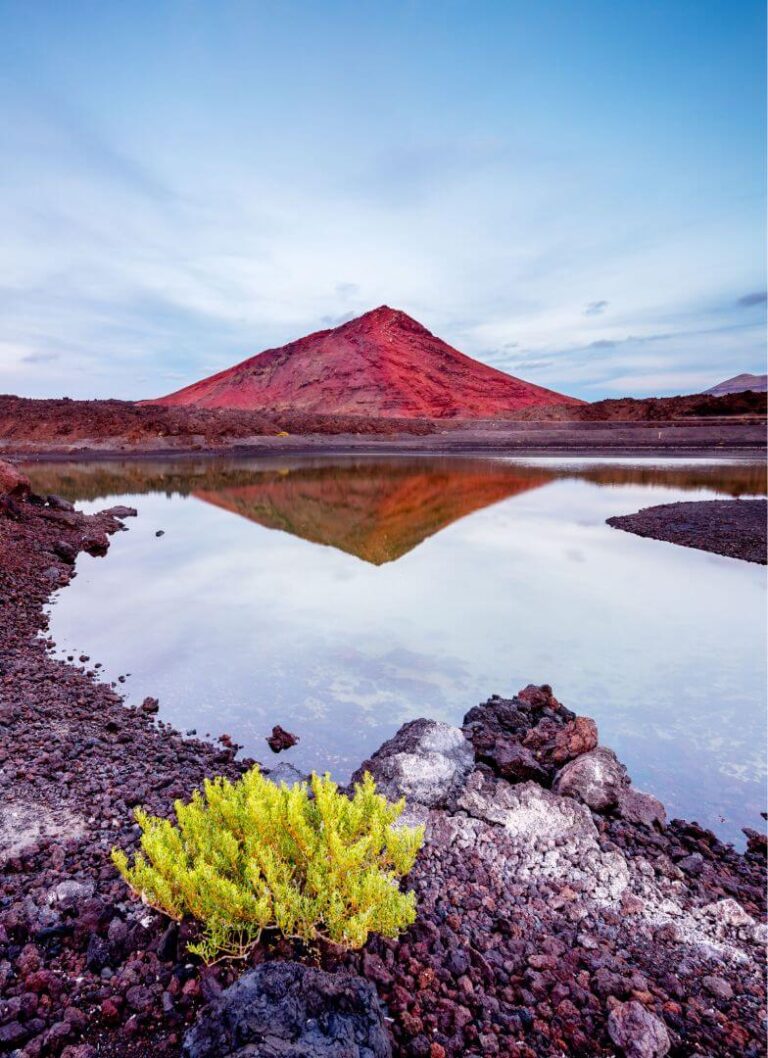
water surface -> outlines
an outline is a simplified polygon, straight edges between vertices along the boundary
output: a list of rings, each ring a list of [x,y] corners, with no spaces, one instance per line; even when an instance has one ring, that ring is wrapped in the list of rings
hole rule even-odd
[[[490,459],[370,457],[357,459],[39,464],[27,468],[38,490],[66,495],[90,512],[118,502],[138,507],[139,517],[113,539],[108,559],[79,558],[76,578],[52,606],[51,631],[61,655],[84,653],[103,663],[105,680],[129,673],[125,686],[129,702],[159,696],[162,719],[202,734],[229,734],[259,760],[274,762],[263,738],[277,722],[302,738],[283,758],[303,769],[329,769],[341,780],[404,721],[422,715],[458,723],[469,708],[492,693],[511,694],[528,682],[549,682],[565,705],[598,720],[601,738],[626,762],[637,785],[661,797],[671,814],[697,820],[736,841],[743,825],[760,826],[765,776],[765,570],[754,565],[634,536],[606,526],[605,518],[667,501],[765,494],[765,466],[745,461]]]

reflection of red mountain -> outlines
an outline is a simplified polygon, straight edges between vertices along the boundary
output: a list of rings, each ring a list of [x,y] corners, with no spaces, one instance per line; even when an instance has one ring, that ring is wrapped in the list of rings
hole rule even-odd
[[[582,402],[521,380],[472,359],[446,344],[404,313],[383,306],[334,329],[316,332],[278,349],[268,350],[224,371],[148,404],[189,405],[205,408],[232,408],[400,418],[488,418],[533,405],[578,404]]]
[[[283,530],[313,542],[332,546],[377,565],[398,559],[433,534],[471,512],[550,482],[554,475],[539,469],[492,467],[452,463],[445,466],[352,465],[265,473],[252,484],[212,490],[196,490],[195,497],[243,516],[266,527]]]

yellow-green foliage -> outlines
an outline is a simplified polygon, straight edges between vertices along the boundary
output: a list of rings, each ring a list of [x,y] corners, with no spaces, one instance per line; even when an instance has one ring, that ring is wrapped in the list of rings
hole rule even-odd
[[[410,871],[423,840],[423,828],[393,827],[404,808],[404,800],[392,805],[376,792],[374,779],[367,773],[350,798],[340,794],[328,775],[291,787],[270,783],[255,766],[234,784],[221,777],[205,781],[202,794],[196,790],[189,804],[174,803],[178,826],[137,809],[136,817],[143,834],[132,867],[123,851],[113,850],[113,862],[133,890],[146,902],[176,919],[190,914],[204,926],[201,942],[192,949],[207,961],[224,956],[243,956],[259,939],[263,929],[273,929],[310,943],[323,938],[343,947],[361,948],[371,931],[394,937],[415,920],[415,896],[400,892],[397,880]]]

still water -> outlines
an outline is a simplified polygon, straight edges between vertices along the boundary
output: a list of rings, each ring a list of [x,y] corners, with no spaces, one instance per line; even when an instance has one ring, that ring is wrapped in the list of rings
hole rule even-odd
[[[741,826],[759,826],[764,803],[766,722],[765,568],[623,533],[604,524],[607,517],[674,500],[765,495],[765,466],[745,461],[490,459],[357,459],[37,464],[27,468],[38,491],[58,492],[90,512],[118,503],[136,506],[140,515],[113,539],[108,559],[78,558],[76,580],[53,601],[50,627],[60,655],[87,653],[109,682],[129,672],[123,688],[132,703],[152,694],[161,700],[160,718],[203,735],[227,733],[259,760],[276,761],[263,740],[276,722],[301,736],[297,747],[280,756],[302,769],[329,770],[342,780],[404,721],[423,715],[459,724],[466,710],[493,693],[508,695],[530,682],[549,682],[566,706],[597,719],[602,743],[614,747],[638,786],[662,798],[669,811],[709,826],[739,844]]]

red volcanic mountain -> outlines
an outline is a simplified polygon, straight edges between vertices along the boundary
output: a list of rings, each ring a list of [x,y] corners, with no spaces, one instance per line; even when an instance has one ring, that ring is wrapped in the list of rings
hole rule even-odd
[[[237,365],[162,398],[144,403],[205,407],[314,412],[319,414],[412,418],[490,418],[533,405],[580,404],[578,400],[526,382],[477,361],[446,344],[405,313],[383,306],[335,328],[314,333],[279,348],[267,350]]]

